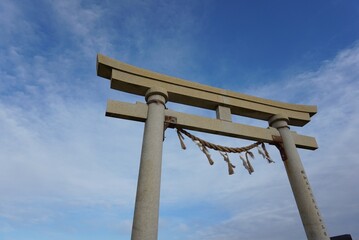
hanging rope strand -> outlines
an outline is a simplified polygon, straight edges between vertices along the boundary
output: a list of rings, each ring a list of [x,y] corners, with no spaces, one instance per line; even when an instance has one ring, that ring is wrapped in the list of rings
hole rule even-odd
[[[225,153],[219,152],[222,156],[223,157],[225,162],[227,162],[228,167],[228,171],[229,175],[230,175],[234,174],[234,170],[235,166],[231,163],[229,158],[228,153]]]
[[[199,148],[206,156],[210,165],[213,165],[214,163],[214,162],[211,158],[210,154],[208,150],[200,141],[196,140],[194,140],[194,141]]]
[[[245,153],[246,161],[248,168],[249,174],[253,173],[254,171],[254,169],[252,165],[249,160],[249,156],[248,158],[249,155],[253,160],[254,158],[254,154],[252,152],[248,151]]]
[[[184,142],[184,138],[182,134],[177,129],[177,134],[180,141],[181,147],[183,150],[186,150],[186,146]]]
[[[263,144],[263,141],[261,145],[263,150],[265,154],[265,158],[267,159],[268,163],[274,163],[274,162],[269,155],[269,154],[264,143]]]

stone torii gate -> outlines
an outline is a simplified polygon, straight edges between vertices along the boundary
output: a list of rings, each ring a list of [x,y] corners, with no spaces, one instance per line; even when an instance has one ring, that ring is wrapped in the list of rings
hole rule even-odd
[[[131,240],[156,240],[158,235],[159,203],[164,125],[174,125],[178,127],[197,131],[244,139],[264,142],[281,146],[281,153],[285,167],[308,240],[329,240],[325,225],[320,214],[299,155],[297,148],[313,150],[317,149],[317,144],[315,138],[298,134],[289,130],[289,125],[296,126],[304,126],[317,111],[316,106],[290,104],[256,97],[216,88],[172,77],[135,67],[99,54],[97,58],[97,75],[110,80],[112,89],[143,96],[148,104],[138,103],[129,103],[109,100],[107,104],[106,116],[144,122],[145,124],[139,174]],[[164,106],[167,101],[183,104],[216,111],[216,119],[202,117],[170,110]],[[231,114],[267,121],[270,127],[262,128],[232,122]]]

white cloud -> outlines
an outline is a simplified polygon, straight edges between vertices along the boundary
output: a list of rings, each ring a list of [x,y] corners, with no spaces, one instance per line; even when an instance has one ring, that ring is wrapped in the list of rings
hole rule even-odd
[[[2,36],[0,42],[5,45],[9,44],[20,43],[28,46],[28,44],[38,41],[38,37],[35,33],[34,27],[26,18],[21,4],[18,4],[12,1],[5,0],[0,2],[0,27],[2,32]],[[21,38],[22,35],[27,36],[26,39]]]
[[[96,52],[109,52],[113,50],[112,45],[109,40],[110,36],[103,25],[107,24],[104,18],[106,13],[103,8],[95,4],[87,3],[83,1],[78,0],[74,1],[55,1],[51,2],[52,7],[52,11],[54,11],[56,20],[61,27],[61,31],[66,31],[75,43],[76,49],[72,56],[79,61],[90,58],[92,59]]]
[[[71,216],[67,209],[86,209],[89,205],[105,213],[116,212],[109,219],[121,219],[114,228],[123,233],[129,234],[141,145],[143,124],[104,117],[107,94],[130,101],[128,95],[117,96],[109,91],[108,84],[95,76],[95,52],[100,51],[123,60],[136,60],[140,65],[175,75],[187,68],[191,69],[191,34],[196,31],[196,19],[191,15],[192,8],[173,3],[169,6],[166,0],[158,4],[167,10],[162,16],[161,11],[151,17],[157,18],[170,33],[157,36],[148,29],[152,5],[146,2],[129,2],[113,6],[125,12],[140,7],[143,11],[134,12],[134,16],[121,19],[115,42],[109,29],[105,27],[107,12],[95,5],[87,5],[80,1],[60,1],[52,3],[58,27],[73,37],[74,43],[57,55],[38,54],[30,57],[25,54],[23,42],[11,44],[0,52],[9,57],[0,60],[2,79],[1,83],[0,124],[1,165],[0,188],[0,200],[0,228],[1,232],[17,230],[17,224],[38,225]],[[267,235],[286,238],[290,234],[296,235],[290,239],[303,238],[304,234],[285,173],[275,148],[270,149],[276,164],[269,165],[259,157],[253,162],[256,172],[250,177],[241,166],[236,155],[231,157],[237,166],[235,176],[228,176],[225,163],[219,155],[213,154],[216,162],[214,166],[209,166],[205,156],[187,139],[187,151],[181,150],[175,133],[168,130],[164,151],[162,191],[161,200],[165,216],[161,219],[162,235],[171,234],[183,239],[215,239],[236,239],[239,235],[244,239],[269,239]],[[248,90],[254,95],[291,102],[318,104],[319,112],[313,117],[313,121],[298,132],[317,137],[321,149],[314,152],[301,151],[306,169],[331,234],[351,233],[355,236],[359,235],[354,225],[349,222],[357,222],[357,205],[359,194],[356,187],[358,167],[356,155],[358,124],[358,103],[359,47],[357,43],[353,47],[339,53],[335,59],[324,62],[321,68],[316,71],[305,73],[283,82]],[[27,22],[20,8],[9,1],[2,1],[5,11],[0,14],[0,21],[9,39],[14,37],[13,29],[24,30],[30,40],[37,41],[34,23]],[[234,146],[249,143],[228,138],[198,134],[213,142]],[[169,217],[170,213],[179,208],[184,210],[179,216]],[[94,218],[93,226],[97,221],[106,226],[110,223]],[[138,59],[132,55],[133,51],[143,59]],[[352,218],[345,221],[345,215]]]
[[[46,115],[41,114],[41,105],[21,107],[21,102],[27,100],[29,96],[38,96],[39,92],[35,88],[25,94],[17,96],[17,100],[10,105],[1,105],[2,146],[4,146],[2,165],[5,173],[1,177],[0,191],[8,193],[1,197],[6,204],[2,207],[1,216],[11,223],[19,221],[28,221],[33,224],[58,218],[56,210],[48,207],[37,207],[32,210],[24,208],[24,202],[38,203],[39,201],[52,203],[60,201],[69,207],[75,204],[79,206],[96,205],[118,205],[130,212],[133,207],[142,131],[142,124],[103,117],[105,100],[100,105],[90,101],[67,100],[61,97],[52,84],[55,77],[43,69],[44,64],[37,64],[33,71],[35,76],[48,75],[42,84],[49,85],[43,96],[47,100]],[[175,219],[166,218],[161,220],[167,230],[161,231],[182,231],[183,236],[194,235],[196,239],[220,239],[237,237],[263,239],[270,235],[278,238],[287,236],[288,228],[298,239],[304,237],[299,218],[281,162],[277,153],[271,147],[271,153],[277,162],[273,165],[268,165],[259,158],[254,161],[256,171],[251,177],[242,169],[235,156],[231,157],[237,166],[235,176],[228,176],[225,163],[219,155],[213,154],[216,161],[215,166],[209,166],[205,158],[192,142],[186,139],[187,151],[181,151],[175,132],[167,129],[164,154],[162,192],[162,204],[165,209],[181,208],[194,214],[199,210],[203,219],[211,216],[211,207],[223,213],[223,216],[213,220],[214,223],[191,225],[194,220],[188,215]],[[319,111],[310,124],[297,132],[316,136],[321,148],[315,152],[301,151],[302,157],[319,203],[330,233],[355,233],[355,229],[349,224],[337,228],[337,219],[342,219],[356,209],[359,195],[355,188],[358,166],[355,161],[355,147],[358,143],[353,133],[358,130],[357,113],[358,96],[356,92],[358,83],[355,79],[358,63],[356,59],[358,49],[357,45],[340,53],[336,59],[327,62],[316,72],[306,73],[278,85],[265,86],[255,92],[269,98],[282,96],[284,101],[295,101],[291,96],[309,92],[313,94],[304,94],[303,103],[319,104]],[[247,144],[233,139],[203,134],[203,137],[213,142],[219,142],[224,145]],[[118,227],[124,232],[128,232],[128,218]],[[204,206],[194,211],[191,206],[199,204]],[[29,72],[30,67],[24,64],[24,72]],[[337,113],[346,114],[346,118],[338,117]],[[203,207],[208,207],[208,213],[203,213]],[[327,83],[332,75],[336,78],[330,80],[329,88]],[[3,229],[11,229],[8,224]],[[343,157],[345,164],[338,157]],[[19,211],[11,211],[16,207]],[[134,149],[127,148],[135,145]],[[351,71],[352,75],[346,75]]]
[[[356,185],[359,167],[356,157],[356,147],[359,143],[357,137],[359,129],[359,117],[358,113],[359,97],[359,82],[357,81],[359,72],[359,45],[355,43],[353,47],[342,51],[333,60],[325,62],[318,71],[306,73],[283,82],[275,83],[268,86],[257,87],[251,91],[254,94],[289,102],[295,101],[302,103],[317,104],[319,108],[318,114],[313,117],[313,121],[302,129],[295,129],[300,133],[315,136],[318,140],[320,148],[316,152],[301,151],[302,159],[321,209],[328,228],[328,232],[332,235],[351,233],[354,238],[359,234],[353,222],[357,222],[359,195]],[[288,184],[279,181],[271,174],[266,174],[269,184],[253,186],[253,202],[244,197],[252,190],[233,191],[224,202],[229,202],[233,209],[232,217],[200,230],[196,234],[193,239],[235,239],[239,237],[243,239],[289,239],[300,239],[304,237],[304,231],[298,230],[301,226],[297,209],[293,208],[294,200],[288,190]],[[248,210],[236,207],[236,204],[249,204]],[[279,171],[275,170],[276,174],[284,175],[284,168]],[[283,164],[278,160],[276,164]],[[267,194],[266,198],[262,194]]]

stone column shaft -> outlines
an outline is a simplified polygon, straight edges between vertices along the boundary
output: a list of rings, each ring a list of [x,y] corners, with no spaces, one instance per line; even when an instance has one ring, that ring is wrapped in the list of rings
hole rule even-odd
[[[159,205],[160,197],[160,184],[161,178],[162,156],[163,138],[165,111],[165,104],[168,98],[167,93],[163,88],[151,88],[146,94],[146,99],[148,106],[147,120],[146,120],[143,139],[137,190],[131,240],[157,240],[158,236]]]
[[[283,146],[287,159],[285,159],[284,163],[288,177],[302,221],[308,240],[328,240],[330,239],[326,231],[325,225],[322,219],[311,189],[309,182],[293,139],[288,125],[289,119],[281,115],[274,115],[269,121],[270,126],[277,128],[282,139]]]

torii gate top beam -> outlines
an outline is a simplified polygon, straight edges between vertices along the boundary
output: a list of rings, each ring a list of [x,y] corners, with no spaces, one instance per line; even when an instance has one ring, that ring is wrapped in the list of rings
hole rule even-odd
[[[165,88],[169,96],[169,101],[207,109],[216,110],[219,106],[223,106],[229,108],[232,114],[268,121],[269,118],[277,114],[284,114],[290,119],[289,124],[295,126],[303,126],[310,121],[310,117],[314,115],[317,111],[317,106],[292,104],[275,101],[247,95],[196,83],[165,75],[146,70],[126,64],[122,62],[112,59],[98,53],[97,60],[97,75],[111,80],[111,88],[130,93],[144,96],[147,90],[155,86]]]

